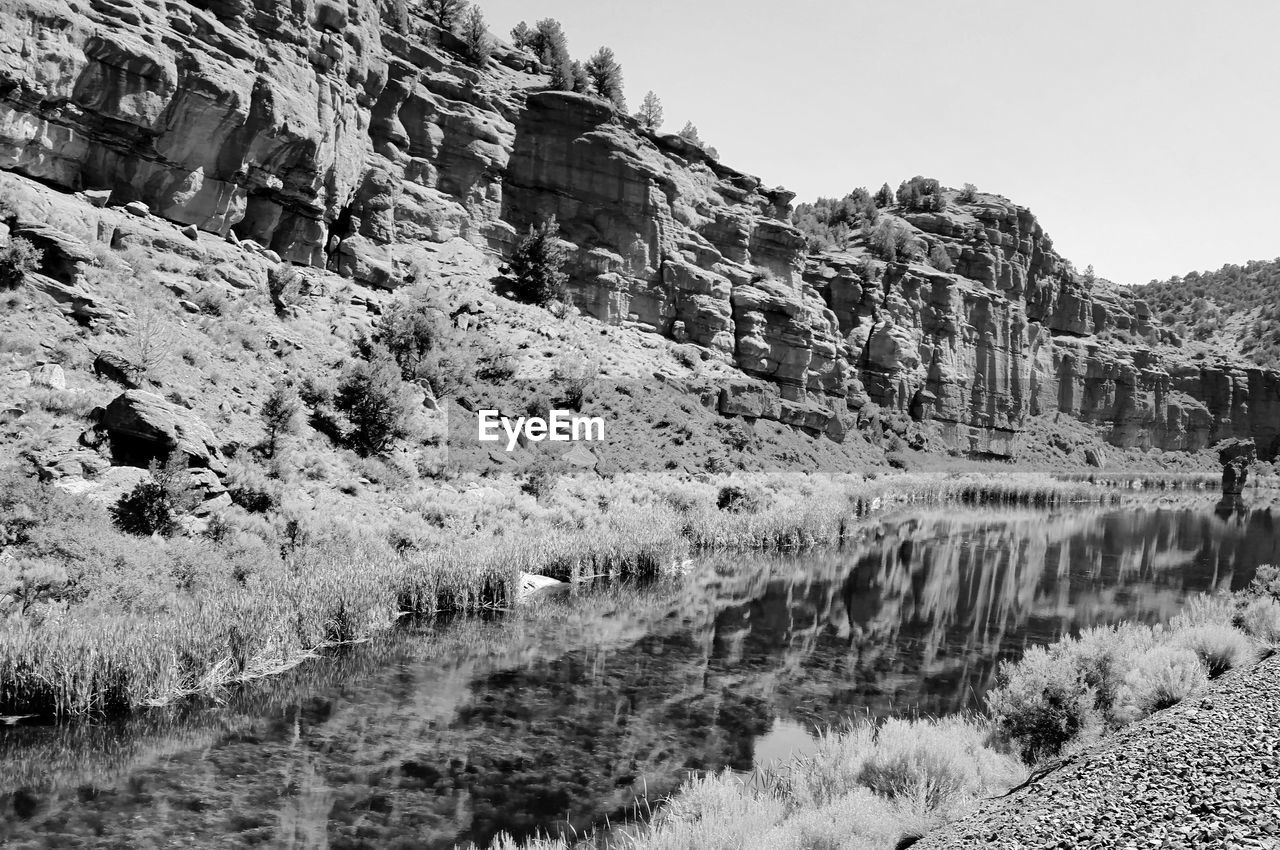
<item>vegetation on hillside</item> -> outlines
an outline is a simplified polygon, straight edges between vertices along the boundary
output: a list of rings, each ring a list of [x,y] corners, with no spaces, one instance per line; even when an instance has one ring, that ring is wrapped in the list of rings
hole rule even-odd
[[[1239,352],[1261,365],[1280,369],[1280,259],[1268,261],[1252,261],[1242,265],[1229,264],[1214,272],[1194,272],[1164,281],[1153,281],[1137,290],[1138,296],[1146,299],[1159,319],[1182,337]]]
[[[820,198],[812,203],[801,203],[794,209],[792,221],[806,236],[810,252],[846,249],[855,234],[860,234],[875,257],[892,262],[904,255],[924,259],[924,246],[915,251],[909,249],[910,234],[903,223],[881,218],[881,211],[896,205],[901,212],[943,211],[947,204],[947,190],[935,179],[918,176],[901,183],[896,193],[892,192],[886,182],[874,195],[865,187],[858,187],[842,198]],[[976,197],[976,188],[968,183],[960,198],[967,203]],[[943,260],[935,255],[936,267],[950,266],[950,260]]]

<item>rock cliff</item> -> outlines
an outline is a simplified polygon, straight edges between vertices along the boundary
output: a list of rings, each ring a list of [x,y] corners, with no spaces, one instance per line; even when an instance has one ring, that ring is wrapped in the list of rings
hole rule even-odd
[[[393,290],[408,281],[425,244],[458,238],[506,254],[527,226],[555,214],[572,249],[572,295],[579,310],[607,323],[629,324],[706,348],[742,374],[722,387],[718,408],[726,415],[771,419],[839,439],[877,406],[937,424],[941,438],[959,450],[1006,456],[1028,416],[1060,412],[1106,427],[1117,445],[1194,450],[1229,436],[1254,437],[1269,458],[1280,440],[1280,374],[1222,362],[1182,362],[1142,302],[1124,290],[1088,281],[1071,271],[1029,211],[988,194],[929,213],[889,210],[918,243],[951,258],[946,272],[922,262],[869,261],[863,243],[837,254],[806,259],[804,236],[789,223],[792,195],[724,165],[696,143],[644,130],[600,100],[549,90],[534,57],[500,44],[484,69],[461,61],[453,39],[394,0],[300,0],[287,4],[264,0],[2,0],[0,12],[0,167],[99,204],[143,203],[152,213],[291,263],[334,271],[369,287]]]

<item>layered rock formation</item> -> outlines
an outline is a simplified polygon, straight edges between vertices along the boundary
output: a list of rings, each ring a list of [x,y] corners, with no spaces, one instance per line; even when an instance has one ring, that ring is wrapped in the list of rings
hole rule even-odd
[[[803,236],[789,222],[791,195],[720,163],[700,146],[677,137],[648,133],[598,99],[548,90],[533,57],[500,45],[486,68],[469,68],[454,51],[456,40],[394,2],[160,0],[5,0],[0,13],[0,167],[113,207],[139,201],[160,217],[251,245],[261,256],[338,272],[367,286],[391,290],[411,279],[424,244],[462,238],[499,253],[507,253],[527,226],[555,214],[570,245],[573,297],[580,310],[608,323],[629,323],[707,348],[742,372],[721,391],[720,410],[727,415],[773,419],[841,439],[869,403],[938,424],[941,435],[958,449],[1006,456],[1027,416],[1060,412],[1105,425],[1118,445],[1194,450],[1229,436],[1255,437],[1264,456],[1274,456],[1280,435],[1280,375],[1253,368],[1177,362],[1141,300],[1074,275],[1028,210],[989,195],[963,205],[954,196],[944,212],[896,212],[916,241],[950,256],[950,272],[919,262],[868,262],[862,249],[807,261]],[[78,293],[60,293],[74,307]]]
[[[1279,449],[1280,373],[1221,362],[1188,362],[1178,357],[1172,336],[1154,323],[1149,309],[1132,291],[1080,276],[1054,250],[1051,242],[1029,210],[985,194],[966,204],[952,196],[946,212],[901,213],[901,223],[916,243],[913,256],[946,254],[948,262],[881,262],[861,250],[811,259],[804,275],[836,313],[842,335],[856,354],[857,371],[875,404],[939,423],[945,436],[958,448],[1001,456],[1012,453],[1012,440],[1030,415],[1063,414],[1106,427],[1111,441],[1121,446],[1195,451],[1230,437],[1253,438],[1270,457]]]

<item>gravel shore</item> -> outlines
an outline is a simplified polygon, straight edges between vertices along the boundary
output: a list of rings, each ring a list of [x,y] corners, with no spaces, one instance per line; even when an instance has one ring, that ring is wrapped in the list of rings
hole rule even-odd
[[[1204,691],[1069,758],[1062,767],[1004,798],[991,801],[970,816],[941,829],[912,846],[914,850],[939,850],[943,848],[1272,848],[1280,848],[1280,660],[1278,656],[1214,680]]]

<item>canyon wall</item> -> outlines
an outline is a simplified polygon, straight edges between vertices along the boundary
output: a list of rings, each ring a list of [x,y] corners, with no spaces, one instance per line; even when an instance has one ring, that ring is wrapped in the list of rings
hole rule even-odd
[[[392,290],[410,281],[423,246],[459,238],[506,255],[527,227],[555,214],[571,250],[572,296],[579,310],[608,323],[628,323],[706,348],[741,371],[719,395],[722,414],[778,420],[838,439],[872,411],[886,409],[937,423],[942,438],[959,450],[1006,456],[1028,416],[1062,413],[1105,426],[1117,445],[1196,450],[1227,436],[1253,436],[1269,457],[1280,442],[1280,374],[1237,364],[1183,362],[1142,303],[1123,290],[1090,282],[1070,270],[1029,211],[989,194],[933,214],[891,210],[921,243],[946,251],[953,268],[944,272],[922,262],[871,262],[861,249],[809,259],[802,234],[789,223],[792,195],[724,165],[702,147],[674,135],[649,133],[599,99],[547,89],[534,57],[501,44],[483,69],[460,60],[455,39],[391,0],[172,0],[0,0],[0,167],[99,204],[143,203],[158,216],[239,242],[251,240],[290,263],[327,269],[372,287]]]

